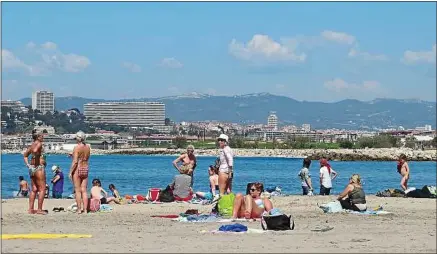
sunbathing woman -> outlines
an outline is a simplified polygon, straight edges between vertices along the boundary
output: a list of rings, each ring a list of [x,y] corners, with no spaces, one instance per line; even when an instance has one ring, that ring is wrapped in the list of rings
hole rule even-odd
[[[218,167],[211,165],[210,165],[208,170],[209,176],[210,188],[210,192],[196,192],[196,196],[203,199],[212,200],[216,195],[216,191],[220,190],[219,189],[218,180]]]
[[[269,199],[260,197],[263,190],[263,183],[255,183],[250,186],[248,195],[244,196],[240,193],[236,195],[234,202],[233,214],[232,218],[244,218],[248,219],[253,218],[260,218],[264,212],[269,212],[274,207]]]
[[[353,174],[350,179],[348,184],[344,190],[338,197],[343,209],[346,209],[356,211],[363,211],[367,210],[367,208],[365,194],[362,188],[361,182],[360,175],[356,174]]]
[[[46,177],[45,172],[46,162],[45,157],[43,151],[43,134],[33,129],[32,134],[33,142],[27,149],[24,153],[24,161],[29,170],[29,174],[31,179],[32,189],[29,198],[29,206],[28,213],[33,214],[35,213],[44,215],[48,213],[43,210],[44,194],[46,191]],[[38,197],[38,207],[36,211],[34,209],[34,202],[38,193],[42,193]],[[28,158],[31,154],[32,156],[29,164]]]

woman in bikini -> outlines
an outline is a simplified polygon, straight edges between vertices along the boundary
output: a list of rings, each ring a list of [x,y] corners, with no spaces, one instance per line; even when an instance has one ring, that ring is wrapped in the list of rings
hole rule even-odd
[[[264,212],[268,212],[274,208],[270,200],[266,198],[261,198],[261,194],[263,191],[263,183],[255,183],[250,186],[248,195],[244,196],[240,193],[235,196],[233,212],[233,219],[240,218],[244,218],[248,219],[253,218],[260,218]]]
[[[199,198],[207,199],[208,200],[212,200],[215,196],[216,198],[216,192],[220,191],[219,190],[218,179],[218,167],[214,166],[215,165],[210,165],[208,170],[210,186],[210,192],[196,192],[196,196]]]
[[[73,153],[73,159],[72,164],[70,169],[69,178],[72,179],[75,191],[75,197],[78,209],[77,208],[77,213],[80,214],[84,213],[88,207],[88,201],[87,188],[89,168],[90,149],[85,143],[85,132],[79,131],[76,135],[77,144],[74,148]]]
[[[46,162],[45,157],[43,153],[43,133],[33,130],[32,133],[33,142],[27,149],[24,154],[24,161],[29,170],[29,176],[30,174],[32,189],[29,198],[29,207],[28,211],[31,215],[35,213],[44,215],[48,213],[43,209],[44,195],[46,191],[46,177],[45,172]],[[34,202],[36,198],[37,193],[39,193],[38,198],[38,207],[36,211],[34,209]],[[32,155],[32,157],[29,164],[28,156]]]

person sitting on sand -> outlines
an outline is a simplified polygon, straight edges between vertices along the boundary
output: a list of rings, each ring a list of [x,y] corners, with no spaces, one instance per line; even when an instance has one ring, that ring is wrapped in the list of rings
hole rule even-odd
[[[98,179],[93,179],[92,183],[93,187],[91,189],[91,199],[98,200],[100,200],[100,204],[109,204],[110,202],[114,202],[118,204],[119,204],[119,202],[116,198],[112,197],[108,197],[108,195],[106,191],[100,186],[102,186],[100,180]]]
[[[337,172],[333,170],[328,162],[328,160],[324,158],[323,157],[320,161],[320,195],[330,195],[330,192],[332,188],[332,180],[333,180],[338,176]]]
[[[238,218],[244,218],[248,219],[253,218],[260,218],[264,212],[268,212],[274,208],[270,200],[266,198],[261,198],[261,194],[264,190],[262,183],[254,183],[249,187],[249,192],[245,197],[240,193],[235,196],[233,211],[233,216],[231,217],[235,219]]]
[[[190,175],[188,175],[190,169],[186,168],[182,170],[181,169],[181,174],[175,176],[171,184],[169,185],[171,190],[173,191],[173,195],[175,199],[175,201],[187,201],[191,200],[193,196],[193,192],[191,187],[191,183],[192,179]]]
[[[219,189],[218,180],[218,167],[214,166],[215,165],[210,165],[208,169],[209,178],[210,186],[210,192],[196,192],[196,196],[203,199],[212,200],[216,195],[216,191],[220,190]]]
[[[400,186],[401,184],[401,187],[404,191],[408,189],[408,182],[410,175],[410,170],[409,166],[407,162],[407,157],[405,154],[401,154],[399,157],[397,168],[398,173],[402,176]]]
[[[194,146],[192,145],[188,145],[187,148],[187,152],[182,154],[176,159],[173,161],[173,165],[182,175],[182,171],[187,171],[189,176],[191,176],[191,188],[193,185],[193,172],[197,165],[197,160],[195,155],[194,154]],[[183,162],[181,166],[178,165],[179,162]]]
[[[362,188],[360,174],[353,174],[349,180],[349,183],[344,190],[338,197],[337,200],[340,201],[342,208],[344,209],[356,211],[366,211],[367,209],[365,194],[364,190]]]
[[[119,201],[120,202],[122,202],[122,198],[115,186],[114,184],[110,184],[109,187],[109,189],[112,193],[113,197]]]
[[[23,176],[19,176],[19,190],[16,196],[19,197],[17,196],[23,197],[27,197],[28,195],[29,190],[29,186],[27,181],[25,181]]]

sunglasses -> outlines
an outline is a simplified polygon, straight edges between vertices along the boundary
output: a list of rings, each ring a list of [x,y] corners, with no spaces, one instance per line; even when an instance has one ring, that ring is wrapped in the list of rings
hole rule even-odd
[[[223,142],[227,140],[223,139],[218,139],[218,141],[219,141]]]
[[[249,190],[252,192],[259,190],[254,188],[253,188]]]

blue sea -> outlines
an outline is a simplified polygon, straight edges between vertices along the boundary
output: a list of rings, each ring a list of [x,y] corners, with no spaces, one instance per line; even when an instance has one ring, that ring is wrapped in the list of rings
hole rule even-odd
[[[148,188],[163,188],[170,183],[177,172],[172,165],[175,156],[116,155],[115,155],[91,156],[90,165],[90,183],[93,178],[98,178],[102,181],[103,187],[107,190],[110,183],[114,184],[122,195],[147,194]],[[234,192],[244,192],[248,182],[261,181],[265,187],[281,186],[284,193],[297,194],[301,193],[300,181],[297,175],[302,165],[302,159],[262,157],[237,157],[235,161],[233,186]],[[354,173],[360,173],[366,193],[374,194],[378,191],[390,188],[400,188],[400,177],[396,169],[396,162],[375,162],[355,161],[353,162],[331,162],[331,166],[340,174],[333,183],[332,193],[337,194],[341,192],[348,182],[349,177]],[[21,174],[29,181],[28,171],[24,164],[22,155],[13,155],[7,154],[2,156],[2,179],[1,184],[2,198],[11,197],[13,192],[18,190],[18,178]],[[425,185],[436,185],[436,162],[410,162],[411,174],[409,186],[419,188]],[[194,174],[194,191],[209,191],[208,166],[214,162],[215,157],[198,157],[198,165]],[[65,175],[64,196],[71,194],[73,189],[68,177],[69,168],[72,160],[65,155],[48,155],[47,179],[48,183],[52,176],[51,167],[55,164],[60,165]],[[319,188],[318,169],[318,161],[313,161],[310,170],[314,187],[317,193]]]

